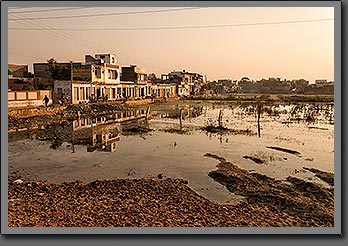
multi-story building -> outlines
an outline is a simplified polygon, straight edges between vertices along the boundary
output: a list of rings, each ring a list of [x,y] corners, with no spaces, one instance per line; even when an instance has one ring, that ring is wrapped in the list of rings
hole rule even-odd
[[[122,65],[121,72],[121,82],[125,97],[134,97],[139,98],[149,96],[151,96],[151,83],[152,82],[148,81],[148,77],[146,73],[145,74],[145,69],[137,67],[136,65],[132,65],[128,67]]]
[[[120,98],[122,94],[122,88],[120,80],[120,67],[117,63],[116,56],[113,54],[98,54],[93,57],[90,55],[85,55],[85,63],[71,63],[72,70],[71,75],[71,79],[66,81],[58,80],[55,81],[54,91],[57,98],[65,97],[69,97],[70,102],[74,104],[81,102],[86,102],[90,100],[97,100],[101,98],[104,100],[114,100]]]
[[[200,92],[200,90],[204,83],[204,76],[200,74],[196,73],[191,73],[184,70],[180,71],[173,71],[167,74],[163,74],[161,77],[164,83],[175,83],[176,85],[176,91],[177,95],[182,96],[191,96],[196,94]]]

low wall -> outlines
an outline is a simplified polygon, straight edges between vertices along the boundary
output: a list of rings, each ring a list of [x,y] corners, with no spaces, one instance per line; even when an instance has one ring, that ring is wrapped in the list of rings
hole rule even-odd
[[[52,94],[51,90],[38,90],[36,91],[9,91],[8,94],[8,106],[9,108],[14,107],[19,107],[36,106],[40,106],[44,105],[43,99],[46,95],[49,99],[48,105],[52,104]]]

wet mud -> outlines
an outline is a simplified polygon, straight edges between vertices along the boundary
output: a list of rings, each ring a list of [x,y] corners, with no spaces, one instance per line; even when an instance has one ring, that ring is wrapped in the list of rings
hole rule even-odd
[[[268,146],[266,148],[277,150],[279,151],[288,153],[293,154],[299,156],[301,156],[301,153],[297,151],[284,148],[280,147],[276,147]]]
[[[335,174],[326,172],[313,168],[309,168],[303,167],[304,170],[307,170],[315,174],[315,176],[332,186],[334,186],[334,175]]]
[[[266,163],[262,160],[256,157],[250,156],[245,155],[244,157],[243,155],[243,158],[252,160],[254,162],[257,164],[262,164]]]
[[[240,168],[236,165],[226,161],[224,158],[211,154],[204,155],[221,161],[217,166],[217,170],[209,172],[209,176],[226,187],[232,193],[246,197],[247,202],[247,206],[255,206],[264,211],[275,211],[278,220],[279,219],[285,224],[289,223],[293,226],[334,226],[334,188],[326,188],[320,185],[302,180],[298,178],[290,176],[284,180],[277,180],[261,174],[248,171]]]

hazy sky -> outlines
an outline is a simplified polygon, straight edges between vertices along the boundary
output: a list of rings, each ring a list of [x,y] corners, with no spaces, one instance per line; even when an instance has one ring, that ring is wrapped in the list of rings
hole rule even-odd
[[[290,79],[303,78],[312,81],[322,78],[334,81],[334,7],[223,7],[189,8],[183,11],[184,7],[110,7],[76,8],[72,9],[61,7],[53,8],[17,8],[9,9],[8,38],[9,63],[30,65],[31,71],[33,62],[45,62],[52,57],[61,62],[74,61],[84,61],[84,54],[113,53],[117,55],[119,64],[125,66],[132,64],[145,68],[146,72],[159,74],[182,69],[207,75],[208,79],[219,79],[224,78],[239,79],[244,76],[257,80],[262,78],[277,77]],[[127,30],[101,30],[99,29],[117,29],[122,28]],[[96,15],[87,17],[78,17],[82,15]],[[23,20],[20,18],[37,18]],[[159,11],[145,13],[143,11]],[[51,19],[56,16],[61,19]],[[176,11],[166,11],[171,9]]]

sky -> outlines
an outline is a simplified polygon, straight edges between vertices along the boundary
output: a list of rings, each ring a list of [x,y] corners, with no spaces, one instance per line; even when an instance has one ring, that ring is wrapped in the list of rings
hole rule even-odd
[[[146,73],[154,73],[158,76],[176,70],[183,70],[200,73],[207,76],[208,80],[227,79],[240,79],[245,76],[253,80],[272,77],[291,79],[306,79],[313,83],[315,79],[334,80],[334,7],[165,7],[92,7],[88,8],[76,7],[41,7],[19,8],[8,9],[8,63],[13,64],[28,64],[31,72],[33,62],[45,62],[52,57],[59,62],[78,61],[83,62],[86,54],[112,53],[117,55],[119,64],[124,67],[134,64],[145,69]]]

